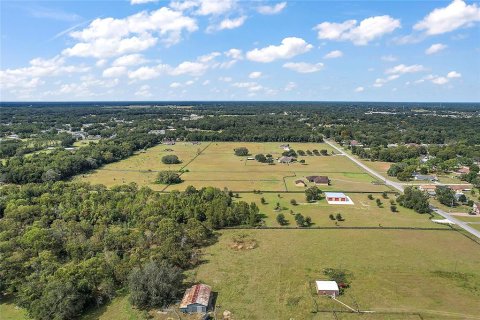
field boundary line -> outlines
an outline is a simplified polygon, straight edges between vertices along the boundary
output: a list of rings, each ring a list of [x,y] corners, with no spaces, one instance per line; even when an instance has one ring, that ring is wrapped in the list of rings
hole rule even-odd
[[[281,227],[276,227],[274,226],[270,227],[264,226],[259,227],[222,227],[217,230],[401,230],[424,231],[457,231],[450,228],[423,227],[390,227],[364,226],[366,227],[358,226],[322,226],[300,227],[287,227],[289,226]]]
[[[201,150],[190,160],[183,166],[178,170],[180,172],[179,176],[183,175],[183,169],[187,167],[190,164],[199,156],[211,145],[211,142]],[[162,192],[166,190],[167,188],[171,186],[171,184],[168,184],[161,190]]]

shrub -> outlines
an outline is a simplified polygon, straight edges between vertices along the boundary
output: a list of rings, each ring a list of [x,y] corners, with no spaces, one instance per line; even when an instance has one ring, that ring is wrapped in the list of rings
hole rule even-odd
[[[159,172],[156,182],[162,184],[177,184],[182,182],[182,180],[177,172],[173,171],[161,171],[163,172]]]
[[[247,156],[249,154],[249,150],[245,147],[241,147],[234,149],[234,152],[236,156]]]
[[[165,164],[177,164],[181,163],[181,162],[178,157],[179,156],[173,155],[166,155],[162,157],[161,161]]]

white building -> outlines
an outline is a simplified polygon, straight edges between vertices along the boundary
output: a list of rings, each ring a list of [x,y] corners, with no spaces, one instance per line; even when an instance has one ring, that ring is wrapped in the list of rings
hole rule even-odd
[[[338,284],[334,281],[325,281],[317,280],[316,283],[316,289],[318,294],[321,295],[327,295],[335,297],[339,295],[339,289]]]

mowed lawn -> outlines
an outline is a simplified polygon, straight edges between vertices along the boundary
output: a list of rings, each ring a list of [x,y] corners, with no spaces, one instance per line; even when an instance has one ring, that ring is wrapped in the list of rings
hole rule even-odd
[[[208,248],[204,257],[205,263],[199,266],[191,276],[194,280],[211,285],[218,294],[217,305],[219,312],[230,310],[236,319],[335,319],[332,314],[318,311],[347,310],[339,304],[329,299],[314,295],[313,280],[326,278],[321,272],[325,268],[339,268],[348,270],[351,274],[351,286],[340,300],[354,307],[380,313],[372,315],[337,314],[338,319],[421,319],[411,314],[391,314],[395,312],[420,313],[424,319],[480,319],[480,246],[454,231],[356,230],[230,230],[223,231],[218,243]],[[241,233],[258,242],[258,248],[241,251],[230,249],[234,236]]]
[[[160,145],[116,163],[107,165],[93,172],[79,176],[77,179],[112,186],[134,182],[141,186],[148,186],[155,190],[161,191],[182,190],[191,185],[199,188],[207,186],[230,189],[237,192],[258,190],[282,192],[289,191],[303,191],[304,188],[295,186],[294,181],[309,175],[328,175],[332,182],[330,186],[321,187],[325,190],[379,192],[389,190],[385,186],[372,183],[374,179],[351,161],[341,156],[306,156],[297,158],[306,163],[281,164],[276,162],[272,165],[264,164],[242,157],[235,156],[233,150],[239,147],[247,147],[253,157],[257,153],[272,154],[274,158],[280,157],[283,151],[280,147],[280,143],[259,143],[205,142],[198,145],[181,142],[173,146]],[[177,185],[167,186],[153,183],[159,170],[186,170],[182,175],[183,183]],[[290,143],[291,147],[295,150],[316,150],[327,149],[330,154],[332,150],[328,145],[321,143]],[[180,165],[164,165],[160,159],[167,154],[175,154],[183,161]],[[169,149],[174,151],[165,151]]]
[[[366,194],[359,194],[347,193],[354,203],[354,205],[334,205],[330,204],[324,199],[314,203],[307,203],[303,193],[266,193],[260,194],[246,193],[242,193],[237,200],[256,203],[264,217],[265,225],[275,227],[281,226],[276,222],[276,216],[282,212],[290,224],[288,226],[296,226],[294,214],[301,213],[302,215],[311,217],[314,226],[329,227],[399,227],[450,228],[442,224],[436,224],[430,221],[430,215],[426,214],[419,214],[410,209],[405,208],[397,205],[397,212],[393,213],[390,208],[390,199],[395,199],[395,196],[389,194],[389,199],[385,199],[379,194],[374,194],[374,200],[369,200]],[[331,220],[328,216],[331,214],[335,215],[339,214],[343,217],[344,221]],[[377,206],[376,202],[376,198],[380,199],[382,203],[381,207]],[[278,202],[282,210],[275,210]],[[296,201],[297,205],[291,205],[292,198]],[[261,203],[262,196],[265,200],[266,204]]]

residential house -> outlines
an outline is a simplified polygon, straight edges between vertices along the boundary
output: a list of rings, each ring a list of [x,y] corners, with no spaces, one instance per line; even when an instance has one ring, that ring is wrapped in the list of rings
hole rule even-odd
[[[437,177],[432,175],[428,175],[414,174],[414,180],[421,181],[438,181]]]
[[[435,196],[436,194],[436,190],[437,186],[435,185],[421,185],[418,189],[427,193],[431,196]]]
[[[317,185],[329,185],[330,183],[330,181],[328,177],[326,176],[307,176],[306,179],[310,182],[312,182],[316,184]]]
[[[455,172],[457,175],[461,175],[470,173],[470,171],[469,167],[464,166],[462,167],[455,171]]]

